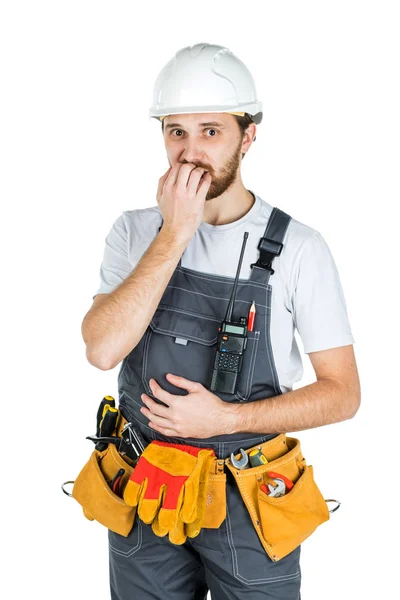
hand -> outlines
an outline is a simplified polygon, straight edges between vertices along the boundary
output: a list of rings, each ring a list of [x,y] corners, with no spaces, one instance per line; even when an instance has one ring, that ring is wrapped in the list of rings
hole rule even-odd
[[[176,163],[160,178],[157,193],[157,201],[160,207],[164,222],[164,228],[173,234],[186,241],[190,240],[202,221],[205,199],[211,183],[211,175],[202,168],[190,163]]]
[[[204,387],[201,383],[192,381],[169,373],[165,376],[174,386],[186,389],[189,393],[183,396],[171,394],[159,386],[155,379],[150,379],[149,384],[154,396],[168,406],[164,406],[157,403],[145,394],[140,395],[147,408],[141,407],[141,411],[150,421],[148,426],[166,436],[188,438],[207,438],[218,435],[234,433],[236,428],[238,404],[225,402]]]

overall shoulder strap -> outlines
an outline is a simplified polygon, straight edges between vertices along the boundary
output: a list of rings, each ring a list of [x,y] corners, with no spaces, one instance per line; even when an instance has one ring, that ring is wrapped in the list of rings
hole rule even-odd
[[[268,220],[264,235],[259,241],[258,248],[260,252],[260,256],[256,263],[251,264],[251,268],[257,267],[269,271],[269,275],[273,275],[274,271],[271,266],[272,262],[276,256],[280,256],[283,246],[283,240],[291,218],[288,214],[276,207],[274,207]]]

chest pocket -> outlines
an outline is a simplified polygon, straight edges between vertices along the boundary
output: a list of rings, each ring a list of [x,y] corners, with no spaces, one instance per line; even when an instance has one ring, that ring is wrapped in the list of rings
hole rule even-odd
[[[200,383],[209,390],[210,387],[217,346],[218,328],[221,322],[214,317],[169,307],[158,307],[145,334],[143,352],[142,375],[143,384],[148,395],[153,396],[148,382],[153,377],[164,390],[176,395],[186,395],[187,391],[171,384],[165,377],[168,372]],[[243,355],[242,367],[238,376],[235,394],[217,393],[220,398],[226,401],[234,402],[247,400],[250,395],[260,333],[259,331],[248,332],[247,345]]]

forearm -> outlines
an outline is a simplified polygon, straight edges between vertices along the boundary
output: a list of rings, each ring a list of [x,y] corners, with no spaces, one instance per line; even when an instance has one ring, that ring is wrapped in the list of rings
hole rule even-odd
[[[356,411],[357,400],[350,392],[348,387],[333,379],[321,379],[314,383],[278,396],[248,403],[232,405],[235,423],[233,433],[240,432],[279,433],[297,431],[318,427],[352,418]]]
[[[106,370],[114,367],[137,345],[147,328],[180,258],[189,240],[179,239],[163,227],[144,254],[130,275],[97,306],[89,311],[82,322],[82,335],[86,345],[86,354],[89,361],[93,365]]]

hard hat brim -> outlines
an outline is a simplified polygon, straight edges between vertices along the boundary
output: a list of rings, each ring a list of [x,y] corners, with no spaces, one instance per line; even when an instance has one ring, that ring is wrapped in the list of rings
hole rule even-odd
[[[178,114],[211,113],[229,113],[233,114],[244,113],[248,113],[256,124],[259,124],[262,120],[262,102],[257,102],[255,103],[246,104],[239,106],[219,106],[210,108],[210,106],[184,107],[177,107],[169,108],[167,114],[166,113],[165,109],[155,109],[153,106],[149,111],[149,118],[156,118],[161,121],[166,115]]]

